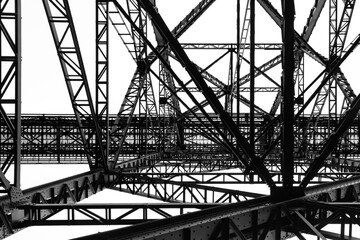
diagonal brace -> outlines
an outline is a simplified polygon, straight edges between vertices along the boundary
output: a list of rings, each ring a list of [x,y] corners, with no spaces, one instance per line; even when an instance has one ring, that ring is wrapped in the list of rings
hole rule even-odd
[[[265,166],[255,154],[249,143],[241,133],[235,123],[229,115],[224,109],[214,93],[208,86],[202,76],[199,72],[196,67],[189,58],[182,47],[175,37],[174,37],[161,17],[154,8],[154,6],[148,1],[142,0],[138,0],[142,7],[148,12],[157,28],[160,32],[162,34],[163,38],[167,40],[171,49],[172,49],[179,61],[193,79],[198,88],[201,90],[215,112],[217,113],[227,129],[237,140],[240,146],[247,158],[251,160],[250,164],[251,164],[255,171],[266,181],[269,186],[275,186],[275,184],[271,177],[270,173]]]

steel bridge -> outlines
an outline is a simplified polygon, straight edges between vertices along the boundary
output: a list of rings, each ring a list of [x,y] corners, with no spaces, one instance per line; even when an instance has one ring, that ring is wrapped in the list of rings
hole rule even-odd
[[[357,70],[357,47],[360,41],[360,34],[356,20],[357,0],[273,1],[267,0],[191,1],[192,8],[173,29],[169,28],[169,14],[179,11],[166,0],[90,0],[96,14],[87,27],[95,32],[95,48],[84,51],[95,51],[95,86],[90,86],[83,57],[71,0],[41,0],[61,70],[72,108],[73,114],[23,114],[21,108],[22,44],[21,0],[1,0],[0,5],[0,121],[0,179],[1,193],[0,200],[1,238],[6,237],[26,227],[49,225],[127,225],[118,229],[76,238],[85,239],[278,239],[292,238],[306,239],[309,233],[319,239],[360,239],[356,229],[360,223],[360,140],[359,122],[360,96],[356,94],[356,75],[349,75],[349,69]],[[90,171],[27,189],[21,189],[21,167],[26,164],[87,164]],[[114,99],[110,94],[111,83],[122,78],[112,79],[112,46],[121,41],[128,53],[126,60],[136,64],[118,112],[111,112],[109,104]],[[167,203],[103,203],[89,204],[80,202],[106,188],[159,200]],[[268,188],[267,192],[243,191],[249,184]],[[331,232],[328,227],[337,225],[339,230]],[[62,218],[51,218],[61,212],[66,216]],[[200,22],[207,27],[195,28]],[[224,31],[228,34],[219,41]]]

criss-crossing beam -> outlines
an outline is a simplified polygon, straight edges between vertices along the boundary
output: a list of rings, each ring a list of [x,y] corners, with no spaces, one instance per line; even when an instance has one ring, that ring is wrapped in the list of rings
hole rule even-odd
[[[205,97],[210,103],[211,106],[219,115],[227,129],[237,140],[240,146],[244,153],[247,157],[249,162],[247,165],[251,164],[255,168],[259,175],[263,177],[270,187],[275,185],[267,169],[266,168],[255,155],[254,151],[250,145],[244,137],[240,132],[233,120],[229,115],[224,109],[214,93],[207,85],[205,81],[195,66],[188,57],[178,41],[174,37],[161,17],[150,2],[146,1],[138,1],[144,8],[152,18],[153,22],[161,33],[164,38],[168,41],[169,45],[177,57],[183,65],[189,74],[193,79],[198,88],[202,91]]]
[[[131,82],[123,102],[117,118],[112,129],[112,135],[116,132],[121,134],[119,138],[115,138],[115,142],[118,142],[118,149],[112,158],[113,163],[113,167],[116,166],[120,152],[126,137],[128,129],[127,127],[132,120],[135,109],[140,98],[141,89],[143,89],[144,82],[143,77],[138,77],[144,69],[149,69],[152,63],[154,63],[157,57],[153,52],[147,55],[144,55],[145,51],[136,51],[130,49],[138,49],[130,47],[137,42],[142,43],[144,40],[139,36],[142,34],[146,36],[146,33],[139,22],[139,20],[133,21],[131,14],[126,14],[128,15],[127,21],[122,14],[126,12],[118,1],[113,1],[116,11],[111,11],[111,15],[110,15],[111,21],[117,32],[124,42],[134,59],[138,65],[138,67]],[[215,0],[202,0],[174,29],[172,32],[178,38],[199,18],[206,9],[208,9]],[[167,46],[162,41],[158,34],[155,34],[160,44],[156,49],[162,52],[166,52]],[[128,117],[123,127],[120,123],[120,115],[127,113]],[[138,12],[143,12],[138,16],[145,16],[142,9],[136,8]],[[132,7],[138,4],[134,1],[130,1],[129,3]],[[111,17],[113,15],[119,15],[120,17]],[[126,21],[129,22],[130,26],[126,25]],[[181,129],[178,123],[176,128]],[[137,26],[138,31],[136,31],[134,26]],[[144,59],[139,62],[139,57]]]

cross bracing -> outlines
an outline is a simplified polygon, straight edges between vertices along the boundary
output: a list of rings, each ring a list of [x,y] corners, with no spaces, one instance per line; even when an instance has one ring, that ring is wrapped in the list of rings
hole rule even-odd
[[[356,1],[310,1],[305,4],[298,1],[241,0],[225,1],[205,0],[182,4],[190,6],[178,23],[172,23],[171,13],[180,11],[160,0],[95,0],[91,3],[96,14],[87,28],[95,30],[95,66],[85,67],[84,53],[93,49],[82,47],[76,15],[72,12],[75,2],[66,0],[42,0],[42,10],[48,23],[47,33],[52,39],[63,81],[68,94],[63,97],[70,100],[72,114],[22,114],[21,109],[21,39],[21,0],[1,1],[1,163],[0,180],[2,193],[0,215],[3,237],[31,225],[95,225],[124,224],[133,226],[94,235],[85,236],[80,239],[266,239],[305,238],[309,234],[324,239],[345,239],[358,237],[355,228],[358,221],[359,179],[359,99],[356,82],[357,47],[360,41],[357,25]],[[21,164],[50,164],[88,164],[91,171],[28,189],[21,189]],[[112,47],[121,43],[128,53],[126,60],[136,67],[120,100],[120,109],[111,112],[111,84],[123,77],[112,75]],[[75,204],[105,188],[164,201],[168,204],[129,204],[119,203]],[[263,193],[243,190],[249,184],[267,188]],[[89,69],[96,69],[94,92],[87,74]],[[340,230],[331,232],[325,226],[338,225]],[[53,218],[63,213],[63,218]]]

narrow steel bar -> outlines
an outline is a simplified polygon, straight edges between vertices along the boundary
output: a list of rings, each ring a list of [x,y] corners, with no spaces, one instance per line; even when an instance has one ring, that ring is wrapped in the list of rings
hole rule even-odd
[[[307,20],[306,26],[304,27],[302,35],[305,41],[308,41],[310,38],[320,16],[324,6],[326,2],[326,0],[319,0],[314,2],[314,5]]]
[[[240,96],[239,86],[240,74],[240,62],[241,60],[239,55],[241,50],[240,48],[241,40],[243,39],[240,39],[241,34],[240,33],[240,16],[241,4],[240,0],[238,0],[237,3],[237,27],[236,31],[237,37],[237,43],[236,47],[237,51],[237,57],[235,73],[236,79],[234,80],[238,83],[235,90],[233,88],[231,92],[236,92],[237,96]],[[236,101],[236,125],[239,129],[240,125],[240,101]],[[236,141],[236,148],[239,149],[240,149],[240,145],[238,141]],[[248,2],[247,0],[247,4],[248,6]]]
[[[16,59],[16,70],[15,85],[16,90],[15,97],[16,101],[15,108],[15,122],[16,129],[15,152],[14,175],[14,186],[20,189],[20,181],[21,153],[21,104],[22,100],[21,95],[21,41],[21,0],[15,0],[15,32],[16,36],[15,37],[16,55],[15,53]]]
[[[282,93],[283,99],[281,112],[283,125],[282,128],[282,165],[283,181],[284,179],[283,187],[293,187],[294,163],[294,158],[293,154],[294,148],[294,82],[294,50],[294,20],[295,8],[293,0],[284,0],[282,3],[284,19],[282,30],[282,38],[284,43],[283,52],[283,65],[282,88]]]
[[[256,23],[255,16],[255,0],[250,0],[250,126],[249,133],[250,145],[254,150],[255,148],[255,116],[255,63],[255,21]],[[239,92],[238,95],[239,97]]]
[[[187,43],[180,43],[183,48],[183,49],[196,50],[228,50],[237,49],[237,43],[193,43],[189,42]],[[254,46],[256,50],[281,50],[282,48],[282,44],[280,43],[255,43]],[[240,46],[242,50],[249,50],[252,44],[248,43],[241,43]],[[244,57],[241,55],[241,50],[239,56],[242,56],[240,58]]]

